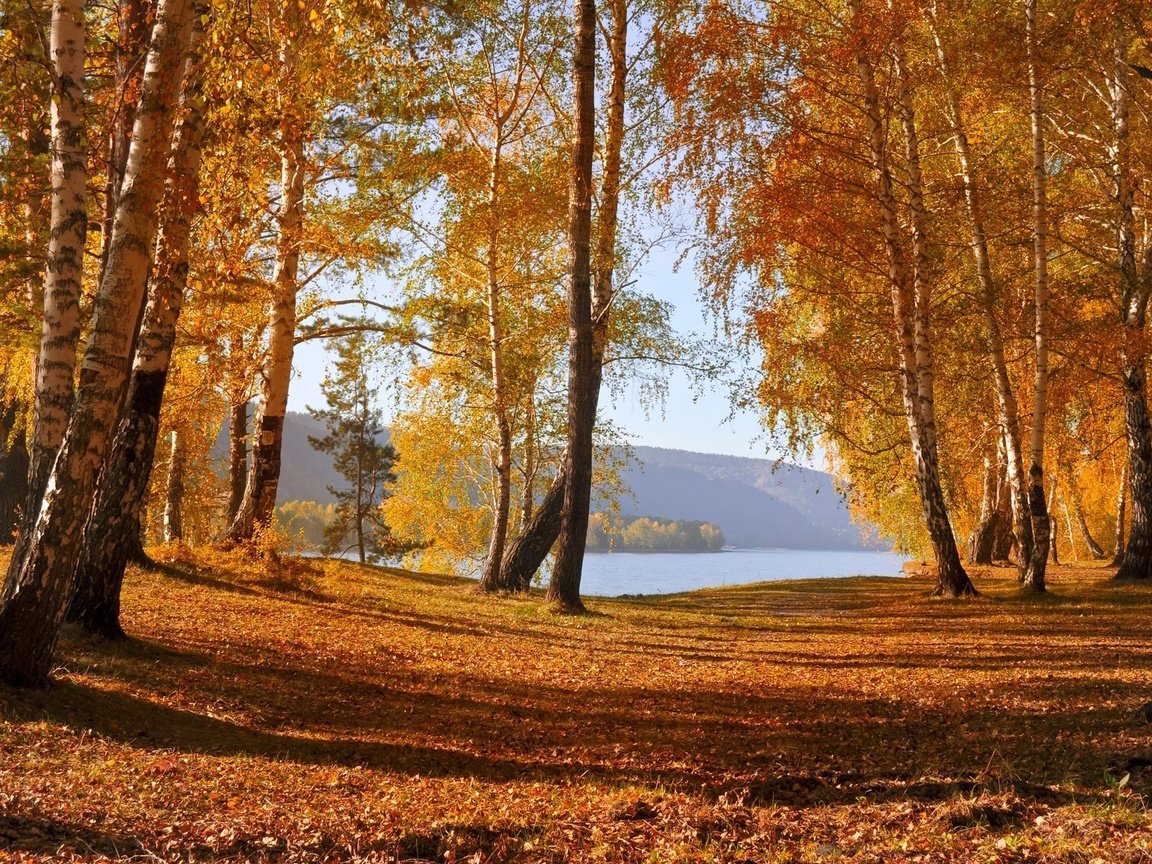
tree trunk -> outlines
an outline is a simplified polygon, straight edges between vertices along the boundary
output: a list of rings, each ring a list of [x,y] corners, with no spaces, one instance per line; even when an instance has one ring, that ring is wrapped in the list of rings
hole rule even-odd
[[[1062,507],[1065,515],[1066,531],[1070,556],[1074,560],[1080,560],[1075,547],[1073,526],[1071,512],[1067,503],[1067,496],[1062,493]]]
[[[150,0],[121,0],[115,8],[118,37],[114,58],[114,92],[117,98],[110,124],[108,146],[108,168],[105,186],[104,214],[100,226],[102,241],[100,260],[102,269],[107,263],[114,219],[125,175],[130,139],[144,74],[144,61],[151,32],[149,19],[155,4]]]
[[[979,520],[968,540],[967,558],[969,564],[988,565],[993,564],[994,535],[999,522],[997,513],[998,495],[1001,467],[996,455],[996,448],[994,443],[985,447],[983,488]]]
[[[296,305],[304,197],[304,127],[298,111],[285,107],[280,121],[281,147],[282,200],[278,216],[278,247],[268,325],[269,343],[263,382],[260,414],[254,428],[251,464],[242,503],[228,533],[232,542],[250,541],[257,527],[269,525],[275,509],[280,471],[284,421],[290,384],[296,325]],[[299,8],[293,2],[282,6],[282,41],[279,54],[281,93],[286,96],[300,84],[292,35],[298,29]]]
[[[1047,504],[1047,511],[1049,515],[1051,554],[1051,562],[1057,565],[1060,565],[1059,554],[1057,545],[1058,525],[1058,520],[1053,517],[1058,481],[1054,479],[1049,492]]]
[[[856,61],[864,96],[869,148],[877,183],[876,199],[881,211],[883,236],[888,261],[895,330],[900,361],[901,387],[918,485],[927,529],[937,561],[938,580],[935,593],[957,597],[977,593],[960,561],[940,481],[933,417],[922,397],[925,380],[931,378],[930,327],[927,315],[930,308],[930,281],[927,273],[921,273],[920,285],[910,280],[889,165],[884,123],[872,63],[864,52],[866,28],[863,24],[859,0],[849,0],[852,29],[858,35]],[[910,151],[916,140],[913,119],[902,99],[901,112],[905,125],[906,145]],[[921,225],[913,225],[913,242],[919,249],[924,241]]]
[[[170,450],[169,469],[163,518],[164,538],[165,543],[173,543],[182,541],[184,537],[183,520],[182,516],[185,487],[186,459],[186,448],[183,435],[177,430],[172,430],[170,437]]]
[[[1122,16],[1116,16],[1111,87],[1113,131],[1111,154],[1113,186],[1112,195],[1116,206],[1117,260],[1125,345],[1122,357],[1131,518],[1128,542],[1124,557],[1115,578],[1122,580],[1143,580],[1152,575],[1152,433],[1147,406],[1146,361],[1142,346],[1150,287],[1148,278],[1141,278],[1137,271],[1134,200],[1134,185],[1130,176],[1128,36]],[[1148,254],[1152,253],[1151,244],[1146,250],[1145,271],[1149,269]]]
[[[192,0],[162,0],[148,57],[140,108],[133,132],[124,189],[115,220],[108,262],[96,297],[94,318],[82,365],[76,403],[41,506],[27,537],[19,544],[23,554],[13,556],[0,603],[0,680],[15,686],[41,686],[47,682],[52,656],[70,596],[83,532],[93,502],[96,481],[103,466],[117,412],[125,392],[134,329],[139,317],[157,228],[157,218],[172,130],[172,115],[194,17]]]
[[[1036,0],[1026,0],[1025,7],[1033,154],[1033,240],[1035,331],[1034,336],[1036,360],[1028,496],[1033,545],[1030,558],[1021,570],[1021,584],[1026,588],[1041,592],[1046,590],[1046,569],[1051,530],[1044,486],[1044,451],[1047,408],[1049,314],[1047,187],[1046,151],[1044,135],[1044,92],[1039,75],[1038,43],[1036,19]]]
[[[565,482],[556,560],[548,591],[548,599],[569,612],[585,611],[579,595],[590,505],[596,394],[594,390],[594,344],[591,284],[591,194],[595,131],[595,56],[596,0],[576,0],[574,7],[574,99],[569,221],[569,299],[568,437],[563,470]]]
[[[610,310],[615,291],[614,283],[621,184],[622,155],[625,131],[625,103],[628,67],[627,47],[628,29],[628,0],[609,0],[612,18],[608,39],[611,79],[608,99],[598,226],[595,254],[595,269],[592,285],[592,316],[593,360],[590,374],[594,416],[596,411],[602,382],[604,361],[608,345]],[[510,547],[501,566],[501,581],[510,590],[527,591],[536,573],[559,535],[566,474],[563,467],[533,517]]]
[[[144,557],[140,540],[142,512],[154,461],[161,409],[176,332],[176,324],[183,305],[188,271],[188,250],[192,215],[198,206],[200,145],[204,130],[198,51],[210,7],[203,3],[195,12],[196,24],[192,35],[181,100],[183,115],[172,142],[171,174],[161,207],[163,218],[156,249],[156,261],[138,337],[124,412],[104,471],[85,535],[68,618],[79,622],[88,632],[112,639],[126,638],[119,621],[121,588],[127,563]]]
[[[1070,500],[1077,525],[1083,538],[1088,552],[1094,560],[1103,560],[1107,555],[1091,533],[1084,512],[1080,492],[1073,480],[1069,469],[1066,485],[1067,489],[1067,496]]]
[[[1011,482],[1013,523],[1019,546],[1020,578],[1024,580],[1030,567],[1033,541],[1030,513],[1029,484],[1023,466],[1018,405],[1011,384],[997,310],[1001,306],[999,292],[993,277],[982,203],[974,172],[974,163],[959,99],[952,78],[946,51],[935,21],[934,3],[930,3],[928,18],[936,48],[937,60],[944,82],[944,90],[952,132],[952,139],[959,166],[969,225],[970,245],[975,261],[977,281],[980,288],[988,354],[995,384],[1000,422],[1005,434],[1008,474]]]
[[[1111,566],[1118,566],[1122,565],[1125,549],[1125,535],[1126,507],[1128,487],[1128,467],[1126,461],[1122,468],[1117,495],[1117,512],[1114,543],[1114,551]]]
[[[80,330],[79,313],[83,274],[83,257],[87,230],[86,187],[85,95],[83,88],[85,55],[84,0],[57,0],[52,5],[50,48],[53,84],[51,103],[51,212],[46,276],[44,287],[42,329],[37,363],[32,429],[29,439],[30,472],[29,491],[22,534],[29,535],[64,435],[73,401],[75,371]]]
[[[479,584],[481,590],[492,592],[503,588],[500,573],[508,531],[511,501],[512,436],[508,412],[504,367],[504,330],[501,315],[501,285],[499,279],[499,253],[501,157],[504,131],[498,120],[490,167],[487,205],[489,225],[486,261],[487,291],[487,307],[489,331],[490,376],[492,392],[492,405],[496,430],[496,452],[492,462],[496,477],[490,545]]]
[[[21,408],[20,404],[14,401],[5,409],[0,417],[0,447],[4,448],[0,459],[0,546],[13,545],[18,528],[22,510],[28,495],[28,483],[29,461],[24,430],[18,427]]]
[[[227,517],[229,525],[234,521],[242,503],[247,480],[248,462],[247,436],[248,432],[248,402],[244,401],[231,406],[229,425],[229,495]]]

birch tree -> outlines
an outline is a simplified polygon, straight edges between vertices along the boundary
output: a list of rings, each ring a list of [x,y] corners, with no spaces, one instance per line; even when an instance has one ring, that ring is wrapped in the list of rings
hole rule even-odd
[[[146,66],[140,108],[135,121],[124,186],[114,225],[108,261],[95,302],[94,320],[81,367],[78,396],[39,511],[12,558],[0,599],[0,680],[14,686],[39,686],[47,682],[52,656],[72,588],[83,531],[128,380],[128,363],[153,249],[173,122],[172,118],[194,19],[192,0],[163,0],[159,6]]]
[[[50,39],[51,99],[51,209],[48,253],[39,354],[36,365],[32,431],[30,438],[30,481],[23,533],[27,534],[37,513],[56,454],[63,439],[72,404],[77,350],[80,333],[80,308],[88,214],[86,197],[87,169],[84,76],[86,45],[84,0],[56,0],[52,4]]]
[[[139,541],[141,514],[151,474],[159,432],[160,414],[189,272],[188,250],[192,216],[198,205],[199,170],[204,124],[199,51],[211,7],[199,2],[193,12],[196,18],[180,102],[181,117],[172,144],[153,270],[136,346],[125,405],[85,534],[69,614],[88,631],[112,639],[125,638],[119,621],[120,593],[127,562]]]

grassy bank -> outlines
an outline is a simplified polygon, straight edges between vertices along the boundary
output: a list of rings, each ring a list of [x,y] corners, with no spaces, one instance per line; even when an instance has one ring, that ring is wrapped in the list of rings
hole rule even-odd
[[[538,599],[485,599],[462,580],[334,564],[321,571],[290,563],[280,572],[233,560],[173,562],[161,573],[134,573],[127,586],[124,618],[132,642],[108,647],[67,632],[51,690],[28,693],[0,688],[0,858],[65,858],[530,862],[1021,861],[1115,862],[1152,860],[1144,796],[1152,787],[1152,728],[1131,717],[1152,695],[1151,588],[1109,585],[1106,570],[1055,568],[1049,598],[1021,598],[1007,569],[975,573],[985,597],[968,603],[929,600],[926,581],[874,579],[802,581],[635,600],[593,600],[588,618],[555,617]]]

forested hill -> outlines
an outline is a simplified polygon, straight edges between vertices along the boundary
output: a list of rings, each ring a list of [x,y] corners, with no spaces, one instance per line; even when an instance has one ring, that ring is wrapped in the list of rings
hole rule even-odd
[[[867,532],[854,525],[830,474],[774,461],[640,446],[634,448],[635,458],[623,475],[626,484],[634,493],[619,500],[621,513],[713,522],[720,527],[729,545],[740,547],[762,547],[848,549],[868,545]],[[325,487],[339,483],[327,457],[311,449],[306,436],[322,434],[322,426],[306,414],[288,413],[285,429],[283,464],[278,501],[311,500],[326,503],[332,500]],[[217,449],[220,456],[226,453],[225,430]],[[603,499],[593,507],[603,509]]]

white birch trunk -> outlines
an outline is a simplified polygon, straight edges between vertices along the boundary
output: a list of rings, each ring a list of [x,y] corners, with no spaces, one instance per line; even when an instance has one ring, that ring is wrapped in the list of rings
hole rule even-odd
[[[999,410],[999,420],[1006,434],[1008,471],[1011,484],[1013,521],[1019,546],[1022,577],[1029,567],[1033,540],[1030,513],[1028,507],[1028,484],[1023,466],[1022,448],[1018,404],[1013,391],[1006,360],[1002,333],[996,311],[999,304],[999,293],[993,276],[982,204],[974,173],[974,164],[959,97],[952,78],[950,64],[935,18],[935,3],[929,5],[928,20],[935,44],[937,60],[944,83],[948,120],[952,126],[952,140],[959,167],[970,232],[970,245],[975,261],[977,281],[980,289],[988,352],[993,374]]]
[[[0,604],[0,680],[16,686],[39,686],[47,681],[53,652],[70,595],[83,532],[127,382],[133,336],[139,316],[157,228],[159,206],[172,131],[172,119],[194,17],[192,0],[162,0],[148,57],[140,109],[137,113],[122,196],[115,219],[108,263],[94,305],[94,321],[81,369],[76,405],[47,486],[42,506],[20,555],[13,555]]]
[[[879,93],[872,64],[858,39],[856,61],[864,99],[864,111],[868,129],[868,147],[877,181],[876,202],[881,212],[881,226],[888,262],[893,308],[893,315],[901,373],[901,387],[917,479],[927,528],[935,553],[938,569],[937,593],[958,596],[976,593],[960,561],[942,490],[934,442],[927,429],[920,398],[921,383],[924,379],[917,358],[915,327],[916,291],[910,279],[889,165],[885,128],[880,108]],[[849,0],[852,31],[859,36],[865,32],[859,0]],[[930,331],[923,321],[924,330],[921,337],[926,346],[930,345]]]
[[[85,96],[83,86],[85,53],[84,0],[57,0],[52,4],[50,58],[53,79],[50,111],[51,133],[51,214],[40,345],[37,363],[32,432],[30,439],[30,484],[24,531],[30,528],[29,520],[34,519],[65,431],[72,406],[80,325],[79,312],[87,228]]]

